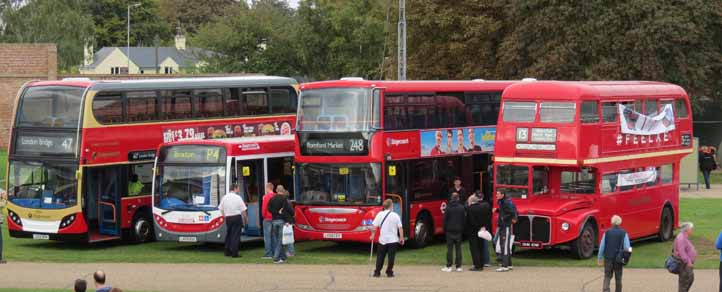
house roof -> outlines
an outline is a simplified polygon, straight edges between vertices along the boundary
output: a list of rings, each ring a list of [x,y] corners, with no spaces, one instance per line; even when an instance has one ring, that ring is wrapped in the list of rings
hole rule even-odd
[[[188,48],[184,50],[180,50],[174,47],[157,47],[157,62],[156,59],[156,47],[130,47],[130,58],[133,63],[139,67],[144,68],[154,68],[168,58],[173,60],[182,67],[185,67],[199,62],[200,57],[211,55],[210,51],[198,48]],[[87,69],[92,69],[96,67],[101,63],[116,50],[127,56],[128,47],[103,47],[93,55],[93,63],[88,66],[83,67]]]

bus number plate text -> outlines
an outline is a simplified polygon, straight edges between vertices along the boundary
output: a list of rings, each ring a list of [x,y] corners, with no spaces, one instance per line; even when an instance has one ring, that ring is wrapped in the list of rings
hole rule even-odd
[[[183,236],[179,237],[179,242],[198,242],[197,237],[192,237]]]
[[[342,239],[342,234],[340,233],[324,233],[323,236],[324,239]]]
[[[49,235],[43,234],[33,234],[33,239],[40,240],[49,240]]]

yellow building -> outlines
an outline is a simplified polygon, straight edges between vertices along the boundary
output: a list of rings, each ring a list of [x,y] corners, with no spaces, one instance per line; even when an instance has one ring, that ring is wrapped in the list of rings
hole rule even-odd
[[[186,48],[186,41],[184,35],[178,34],[175,38],[175,47],[131,47],[128,54],[128,47],[105,47],[94,53],[92,47],[86,47],[84,53],[84,64],[79,68],[80,74],[174,74],[186,71],[203,66],[201,57],[211,53],[206,50],[198,48]]]

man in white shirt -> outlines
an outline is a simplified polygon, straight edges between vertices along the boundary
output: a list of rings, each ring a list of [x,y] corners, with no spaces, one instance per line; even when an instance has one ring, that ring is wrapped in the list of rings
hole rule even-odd
[[[393,202],[390,198],[384,201],[383,206],[384,210],[377,214],[373,222],[374,228],[372,232],[371,239],[372,243],[375,238],[376,229],[380,229],[378,251],[375,270],[373,276],[376,277],[380,277],[380,272],[384,264],[385,257],[388,253],[388,265],[386,271],[387,277],[394,277],[393,267],[394,267],[395,254],[399,244],[404,245],[403,229],[401,219],[398,214],[392,211]]]
[[[218,207],[225,219],[226,230],[225,245],[225,256],[235,257],[233,258],[239,257],[238,253],[242,228],[246,224],[248,220],[246,212],[247,208],[242,198],[239,194],[240,189],[238,184],[233,184],[230,192],[223,196]]]

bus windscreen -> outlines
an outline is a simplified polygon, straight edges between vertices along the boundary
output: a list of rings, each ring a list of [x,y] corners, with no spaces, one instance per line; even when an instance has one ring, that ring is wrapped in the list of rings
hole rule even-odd
[[[29,87],[24,93],[20,100],[17,122],[16,127],[37,127],[60,128],[77,128],[78,126],[82,96],[85,88],[64,86],[40,86],[36,87]]]

